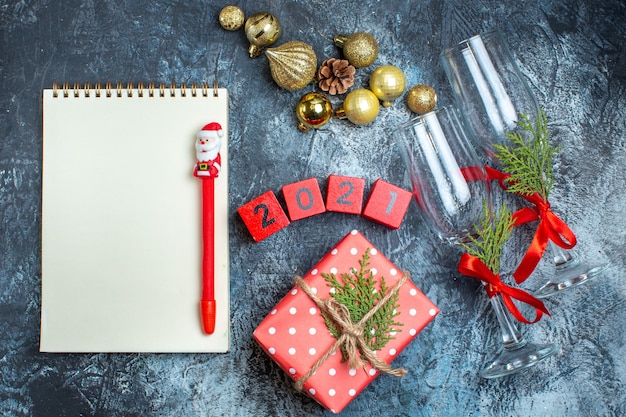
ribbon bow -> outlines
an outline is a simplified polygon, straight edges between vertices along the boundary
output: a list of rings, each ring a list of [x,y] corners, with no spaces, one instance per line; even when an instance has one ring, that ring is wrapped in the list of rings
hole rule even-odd
[[[513,274],[514,279],[518,284],[527,279],[534,270],[541,259],[546,250],[549,240],[553,241],[558,246],[565,249],[572,249],[577,243],[575,235],[565,222],[561,219],[551,210],[549,201],[545,200],[537,193],[530,195],[519,195],[535,206],[522,208],[513,214],[516,226],[537,220],[539,220],[539,224],[529,247],[519,266]],[[489,167],[485,167],[489,179],[497,180],[501,187],[506,190],[508,188],[505,181],[511,176]]]
[[[565,249],[572,249],[577,243],[575,235],[565,222],[556,215],[550,208],[550,203],[537,194],[529,196],[521,196],[534,205],[534,208],[527,207],[520,209],[515,213],[516,221],[520,224],[531,221],[539,220],[539,224],[526,254],[523,258],[513,275],[516,282],[521,283],[531,274],[541,259],[547,247],[549,239],[558,246]]]
[[[461,257],[458,270],[462,274],[476,278],[486,283],[486,290],[489,297],[491,298],[498,294],[501,294],[505,305],[515,318],[521,322],[528,324],[533,324],[540,320],[544,313],[550,315],[543,302],[522,289],[511,287],[502,282],[499,274],[495,274],[478,258],[465,252]],[[524,317],[514,302],[513,299],[523,302],[535,308],[536,314],[535,320],[530,321]]]

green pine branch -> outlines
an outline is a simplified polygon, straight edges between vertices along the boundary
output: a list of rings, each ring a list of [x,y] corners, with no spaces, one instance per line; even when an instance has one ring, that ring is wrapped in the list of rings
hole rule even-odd
[[[523,195],[531,195],[538,193],[544,200],[548,200],[549,195],[554,184],[553,168],[553,157],[561,149],[551,145],[547,125],[547,118],[544,110],[539,110],[534,127],[525,113],[521,115],[518,124],[522,132],[518,131],[505,134],[511,143],[507,146],[499,144],[494,145],[496,150],[495,155],[501,162],[505,171],[511,175],[507,181],[508,187],[507,191]],[[527,134],[529,140],[524,139],[523,131]]]
[[[512,214],[505,203],[497,213],[493,214],[487,203],[485,201],[483,211],[483,215],[478,224],[474,225],[476,236],[469,236],[470,242],[461,244],[468,253],[478,258],[495,274],[499,274],[502,253],[504,247],[512,232],[514,221]]]
[[[380,289],[376,289],[377,282],[369,268],[369,247],[359,262],[359,269],[352,268],[350,273],[341,273],[341,283],[335,274],[321,273],[332,290],[330,295],[349,310],[351,321],[355,323],[360,321],[385,295],[389,289],[383,276],[380,281]],[[394,319],[399,313],[398,293],[396,293],[364,324],[364,339],[371,350],[379,350],[395,337],[391,335],[400,332],[401,324]],[[323,314],[325,322],[332,335],[338,339],[341,335],[341,330],[330,318]],[[342,348],[343,359],[346,360],[346,353]]]

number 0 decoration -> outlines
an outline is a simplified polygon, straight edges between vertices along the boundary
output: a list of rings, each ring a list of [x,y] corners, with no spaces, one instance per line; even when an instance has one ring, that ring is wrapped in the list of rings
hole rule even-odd
[[[311,178],[285,185],[281,189],[289,217],[288,217],[274,192],[270,190],[250,201],[239,208],[238,212],[255,241],[259,242],[286,227],[292,222],[329,211],[360,215],[394,229],[398,229],[401,225],[411,200],[411,192],[380,179],[375,180],[364,209],[363,205],[365,182],[363,178],[333,175],[328,176],[326,200],[325,203],[317,179]]]

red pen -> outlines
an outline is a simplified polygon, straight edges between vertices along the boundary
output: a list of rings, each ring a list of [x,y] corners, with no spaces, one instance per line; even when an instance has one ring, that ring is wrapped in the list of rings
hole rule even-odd
[[[196,150],[197,162],[194,168],[194,175],[201,180],[202,184],[202,292],[200,304],[202,330],[207,334],[211,334],[215,331],[216,311],[216,305],[214,293],[214,276],[215,268],[214,251],[214,229],[215,225],[214,206],[214,179],[218,177],[221,170],[221,161],[220,150],[224,133],[220,124],[213,122],[204,126],[201,131],[197,133],[195,146]]]

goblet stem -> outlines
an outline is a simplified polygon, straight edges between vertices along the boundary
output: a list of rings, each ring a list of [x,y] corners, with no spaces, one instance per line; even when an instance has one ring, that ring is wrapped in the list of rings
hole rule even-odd
[[[512,374],[535,365],[541,361],[555,354],[558,350],[558,346],[551,344],[537,344],[529,342],[525,339],[516,325],[503,305],[500,295],[489,298],[501,329],[502,335],[503,347],[495,359],[489,362],[480,373],[480,376],[487,379],[496,378]]]
[[[575,260],[571,252],[564,249],[556,245],[550,241],[549,243],[554,263],[556,266],[565,264],[569,262],[575,261]]]
[[[490,301],[495,313],[502,332],[502,339],[505,349],[521,347],[527,343],[519,329],[505,310],[500,296],[490,297]]]
[[[549,244],[549,250],[552,257],[555,268],[554,275],[541,287],[532,294],[538,298],[545,298],[560,293],[561,291],[576,287],[594,279],[607,269],[608,265],[590,265],[582,261],[571,252],[556,245],[550,241]]]

